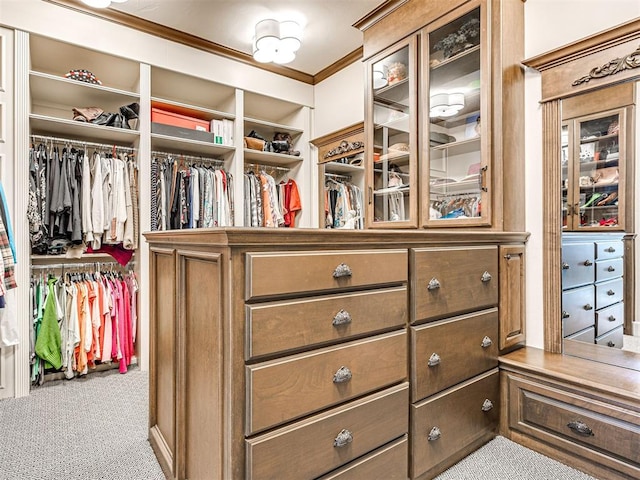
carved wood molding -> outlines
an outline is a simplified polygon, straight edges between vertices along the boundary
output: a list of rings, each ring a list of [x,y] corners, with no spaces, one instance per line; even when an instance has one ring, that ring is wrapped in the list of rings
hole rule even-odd
[[[623,57],[614,59],[599,67],[596,67],[591,70],[588,75],[579,78],[572,83],[572,86],[577,86],[583,83],[588,83],[591,79],[602,78],[613,75],[625,70],[628,70],[640,67],[640,45],[635,51]]]

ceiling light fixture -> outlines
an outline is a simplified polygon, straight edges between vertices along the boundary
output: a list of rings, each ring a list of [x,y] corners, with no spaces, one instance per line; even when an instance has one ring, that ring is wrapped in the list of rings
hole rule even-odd
[[[430,117],[450,117],[455,115],[465,107],[465,98],[463,93],[440,93],[430,96]]]
[[[124,3],[129,0],[82,0],[82,2],[91,7],[96,8],[105,8],[109,7],[112,2],[115,3]]]
[[[302,39],[302,29],[298,23],[290,20],[281,22],[273,19],[266,19],[257,23],[255,27],[255,36],[253,40],[253,57],[257,62],[264,63],[275,62],[273,63],[284,64],[289,63],[295,59],[295,52],[300,48]]]

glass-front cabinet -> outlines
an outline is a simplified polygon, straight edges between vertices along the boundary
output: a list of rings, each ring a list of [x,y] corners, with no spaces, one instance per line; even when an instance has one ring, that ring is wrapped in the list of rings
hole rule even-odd
[[[422,184],[423,189],[422,214],[426,226],[487,225],[490,220],[489,186],[491,186],[488,145],[488,137],[490,117],[487,112],[488,86],[486,63],[486,22],[483,8],[479,6],[458,16],[452,15],[428,27],[422,34],[423,70],[426,74],[427,94],[423,96],[423,143]]]
[[[371,121],[367,122],[366,144],[373,146],[367,152],[367,177],[368,203],[367,214],[368,226],[381,227],[417,227],[418,190],[416,182],[417,176],[417,137],[416,133],[417,117],[417,97],[416,58],[417,36],[412,36],[381,53],[367,62],[367,77],[368,87],[367,116]]]
[[[562,207],[563,231],[581,231],[624,230],[625,206],[625,148],[626,116],[624,108],[571,119],[563,123],[561,137],[562,187]]]

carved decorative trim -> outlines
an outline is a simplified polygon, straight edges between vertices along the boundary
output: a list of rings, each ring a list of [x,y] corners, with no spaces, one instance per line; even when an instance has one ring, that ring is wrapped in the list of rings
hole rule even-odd
[[[602,78],[619,73],[619,72],[640,67],[640,45],[635,51],[621,58],[616,58],[601,66],[593,68],[588,74],[576,80],[572,84],[572,86],[577,86],[583,83],[587,83],[592,79]]]
[[[323,158],[327,159],[328,158],[346,153],[364,148],[364,142],[359,141],[351,142],[347,142],[346,140],[341,142],[338,146],[324,154]]]

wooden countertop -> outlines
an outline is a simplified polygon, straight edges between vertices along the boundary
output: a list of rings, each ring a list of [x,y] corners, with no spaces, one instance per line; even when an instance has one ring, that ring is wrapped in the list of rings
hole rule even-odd
[[[640,359],[635,369],[625,368],[562,354],[549,353],[537,348],[525,347],[500,357],[500,368],[506,370],[523,371],[581,386],[587,387],[607,393],[612,393],[636,401],[640,401]]]

